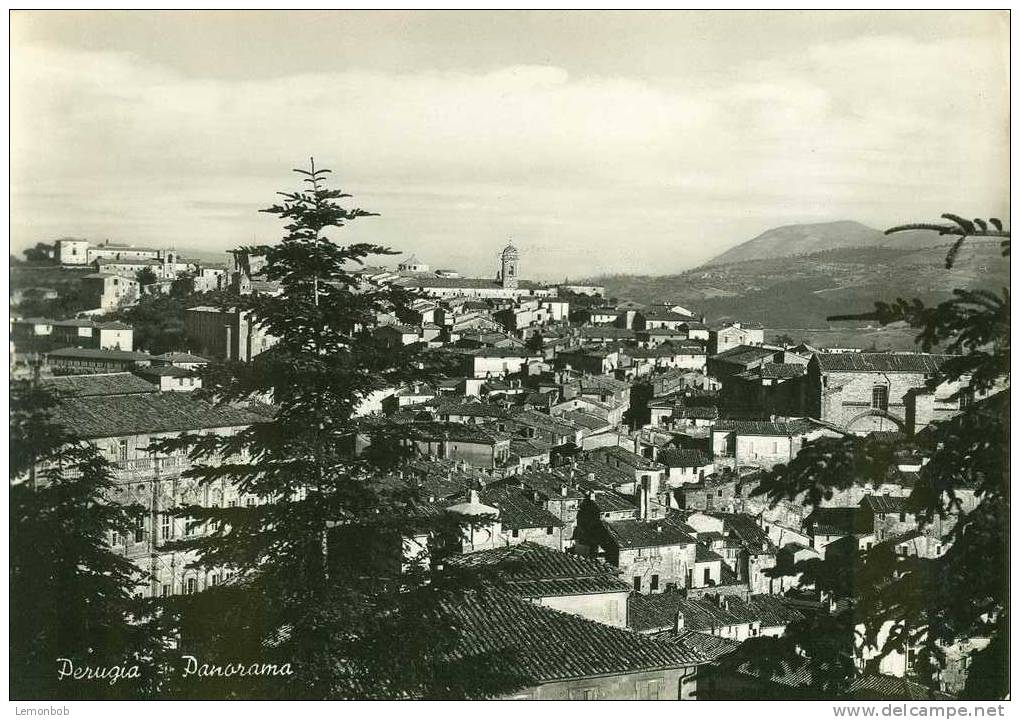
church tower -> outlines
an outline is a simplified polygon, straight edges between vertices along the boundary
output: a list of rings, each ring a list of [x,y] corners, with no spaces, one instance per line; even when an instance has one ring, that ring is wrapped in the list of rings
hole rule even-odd
[[[501,264],[500,279],[501,283],[504,288],[515,289],[518,287],[519,261],[519,251],[510,242],[503,250],[501,256]]]

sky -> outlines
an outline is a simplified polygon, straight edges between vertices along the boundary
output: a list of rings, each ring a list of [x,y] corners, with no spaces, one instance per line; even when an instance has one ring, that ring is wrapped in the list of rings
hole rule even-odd
[[[878,228],[953,212],[971,217],[1008,216],[1008,14],[1004,12],[482,12],[14,11],[11,16],[11,251],[65,236],[210,252],[281,237],[279,219],[257,211],[300,184],[290,169],[307,165],[310,155],[361,208],[381,213],[358,221],[333,236],[340,241],[372,241],[417,256],[434,266],[491,276],[508,237],[522,250],[521,276],[551,281],[620,272],[660,275],[689,268],[774,226],[853,219]]]

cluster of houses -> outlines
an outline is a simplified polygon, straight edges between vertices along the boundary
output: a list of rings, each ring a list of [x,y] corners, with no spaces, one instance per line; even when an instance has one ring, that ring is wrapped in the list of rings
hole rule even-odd
[[[463,657],[513,644],[511,664],[531,682],[513,697],[550,699],[727,697],[748,686],[766,694],[769,680],[719,663],[749,638],[778,635],[810,613],[827,613],[841,599],[813,594],[795,574],[775,572],[805,559],[860,552],[884,543],[898,553],[935,557],[946,551],[944,534],[955,518],[920,526],[907,501],[926,458],[907,449],[885,482],[863,481],[812,508],[794,501],[771,506],[753,493],[763,474],[823,438],[894,432],[908,449],[911,437],[985,399],[963,381],[944,383],[938,373],[947,356],[915,353],[828,352],[807,346],[767,345],[763,327],[739,321],[711,325],[681,305],[609,304],[597,286],[547,286],[520,278],[520,252],[508,244],[492,281],[436,270],[412,255],[395,269],[365,268],[363,281],[395,283],[420,293],[411,307],[380,316],[375,331],[383,342],[447,352],[453,369],[443,381],[394,387],[363,399],[353,452],[365,452],[378,426],[398,425],[415,458],[384,481],[417,489],[426,511],[471,519],[462,533],[450,537],[409,536],[393,552],[400,562],[431,562],[438,547],[443,566],[479,574],[485,582],[449,608],[464,630]],[[195,569],[173,543],[203,530],[172,513],[181,503],[225,507],[262,503],[225,482],[202,486],[182,475],[189,460],[152,452],[153,441],[185,432],[232,434],[272,418],[265,406],[215,407],[190,392],[201,385],[195,368],[224,359],[249,361],[276,342],[243,312],[196,306],[184,318],[192,352],[154,356],[132,351],[130,328],[38,321],[16,325],[14,344],[41,333],[83,338],[46,355],[55,375],[42,381],[62,391],[55,417],[75,436],[95,442],[114,464],[121,499],[151,508],[134,532],[110,537],[111,545],[146,571],[142,597],[193,593],[231,580],[226,570]],[[891,699],[918,692],[911,678],[912,653],[884,657],[878,678],[866,668],[871,651],[861,645],[853,696]],[[238,254],[226,279],[237,292],[279,292],[261,276],[258,260]],[[981,646],[976,638],[945,675],[943,692],[961,690],[968,649]],[[811,679],[793,673],[786,687],[810,693]],[[962,492],[960,513],[975,503]]]

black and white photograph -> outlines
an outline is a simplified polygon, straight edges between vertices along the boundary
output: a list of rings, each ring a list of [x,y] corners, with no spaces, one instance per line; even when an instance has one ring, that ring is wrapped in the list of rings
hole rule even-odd
[[[109,717],[111,711],[213,717],[236,706],[139,704],[146,701],[308,701],[292,712],[371,713],[380,708],[332,701],[453,701],[449,713],[486,712],[480,701],[684,701],[693,718],[753,712],[779,717],[1006,717],[1010,708],[1010,10],[22,10],[9,10],[9,708],[15,715]]]

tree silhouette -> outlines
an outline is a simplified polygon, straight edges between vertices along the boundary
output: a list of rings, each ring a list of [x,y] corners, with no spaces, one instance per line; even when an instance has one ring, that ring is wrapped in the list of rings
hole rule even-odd
[[[355,270],[370,257],[396,253],[369,243],[340,244],[329,235],[349,223],[375,214],[346,205],[350,195],[326,186],[329,170],[314,167],[297,170],[305,187],[280,194],[283,200],[264,211],[284,219],[286,232],[280,244],[245,248],[244,253],[266,257],[265,276],[282,284],[280,296],[248,295],[237,300],[267,332],[278,338],[277,344],[248,363],[228,362],[206,373],[203,391],[221,404],[271,400],[272,417],[236,435],[190,436],[162,443],[160,450],[186,449],[196,464],[187,474],[206,484],[226,480],[260,502],[248,508],[183,508],[181,512],[209,527],[208,534],[187,545],[199,553],[199,566],[235,569],[237,581],[173,601],[167,612],[179,618],[182,643],[205,659],[289,663],[293,676],[246,679],[242,683],[192,682],[174,688],[175,697],[340,698],[476,696],[496,691],[492,673],[458,674],[450,649],[458,634],[439,610],[450,591],[451,577],[432,573],[427,563],[408,562],[402,556],[403,539],[454,532],[457,525],[447,516],[426,513],[415,490],[384,476],[406,453],[398,432],[379,424],[367,432],[357,418],[359,403],[376,391],[428,378],[417,347],[390,348],[373,332],[381,315],[407,309],[416,296],[397,286],[367,282]],[[356,453],[354,438],[362,431],[372,434],[371,452]]]

